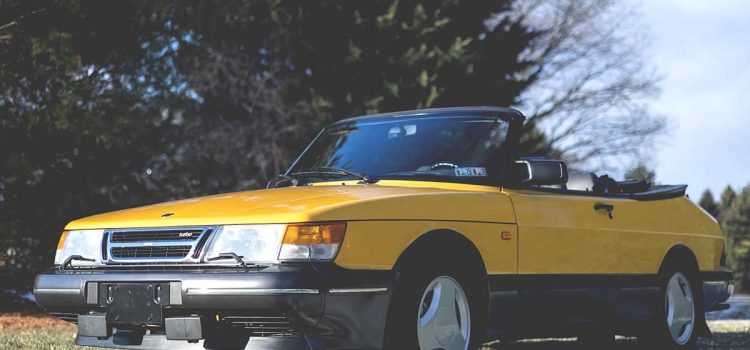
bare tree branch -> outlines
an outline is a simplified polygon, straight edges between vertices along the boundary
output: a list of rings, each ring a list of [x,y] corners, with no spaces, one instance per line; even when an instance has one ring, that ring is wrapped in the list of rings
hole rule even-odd
[[[162,179],[152,177],[157,182],[163,180],[171,186],[190,188],[193,181],[200,181],[204,191],[208,188],[224,189],[228,188],[239,189],[263,187],[265,181],[282,172],[298,150],[293,144],[307,137],[313,127],[319,125],[310,119],[312,109],[308,101],[289,102],[284,99],[284,91],[291,78],[285,75],[284,61],[277,58],[284,47],[282,43],[283,37],[274,37],[269,39],[262,53],[250,52],[237,47],[205,46],[200,54],[185,59],[182,63],[182,68],[190,85],[212,108],[206,110],[204,114],[187,118],[184,123],[185,136],[183,141],[176,141],[175,149],[154,161],[155,171]],[[199,180],[196,175],[182,170],[195,164],[208,163],[207,167],[221,167],[222,176],[208,176]]]
[[[632,21],[636,17],[631,4],[620,0],[537,0],[518,2],[511,16],[517,16],[530,26],[542,33],[525,54],[528,61],[538,62],[533,71],[538,71],[538,79],[522,96],[520,107],[527,112],[530,124],[540,128],[545,134],[550,147],[561,153],[562,157],[575,166],[584,167],[603,166],[610,167],[616,163],[625,163],[647,157],[648,148],[656,137],[664,133],[667,126],[666,119],[649,111],[645,101],[659,93],[658,85],[660,78],[644,62],[642,53],[647,41],[643,36],[643,29]]]
[[[0,26],[0,32],[4,30],[12,27],[17,25],[27,17],[35,15],[40,13],[46,11],[48,7],[43,7],[26,13],[21,15],[14,20]],[[50,6],[54,5],[57,1],[53,1],[49,6]]]

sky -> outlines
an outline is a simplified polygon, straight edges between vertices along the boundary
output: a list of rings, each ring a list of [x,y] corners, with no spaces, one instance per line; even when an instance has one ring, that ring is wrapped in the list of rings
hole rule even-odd
[[[650,103],[653,110],[668,117],[671,124],[670,134],[657,143],[653,157],[658,182],[672,184],[689,184],[688,193],[696,202],[703,191],[709,187],[717,198],[728,184],[739,190],[750,183],[750,1],[738,0],[645,0],[640,5],[644,23],[648,29],[651,43],[646,56],[664,78],[661,84],[662,93]]]

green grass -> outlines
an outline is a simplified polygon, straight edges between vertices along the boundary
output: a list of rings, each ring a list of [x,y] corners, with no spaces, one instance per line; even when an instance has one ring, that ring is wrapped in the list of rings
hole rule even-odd
[[[35,349],[64,350],[73,349],[77,350],[92,349],[94,348],[84,347],[74,345],[75,335],[75,329],[70,329],[53,328],[51,329],[38,329],[26,331],[0,332],[0,349]]]

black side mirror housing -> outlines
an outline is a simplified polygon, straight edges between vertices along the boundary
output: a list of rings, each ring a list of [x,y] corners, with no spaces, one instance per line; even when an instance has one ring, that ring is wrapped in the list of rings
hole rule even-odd
[[[537,159],[522,159],[515,162],[515,169],[516,177],[521,184],[525,185],[542,186],[563,185],[567,183],[568,179],[568,172],[567,165],[561,161],[541,158]]]

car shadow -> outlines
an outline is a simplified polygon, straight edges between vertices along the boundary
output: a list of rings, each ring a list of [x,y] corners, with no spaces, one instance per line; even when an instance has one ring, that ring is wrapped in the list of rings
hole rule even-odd
[[[496,342],[485,345],[481,350],[594,350],[592,349],[601,350],[603,346],[588,346],[577,342],[575,338],[569,339],[542,339],[526,340],[515,342]],[[618,339],[616,344],[604,346],[608,349],[623,350],[633,350],[640,349],[634,340],[624,339]]]
[[[513,342],[507,342],[503,343],[497,342],[487,344],[480,350],[653,350],[648,345],[639,344],[635,338],[618,338],[617,343],[613,345],[604,347],[598,346],[587,346],[579,343],[574,339],[550,339],[528,340]],[[737,328],[739,329],[729,331],[715,332],[714,337],[710,339],[706,338],[700,339],[698,350],[745,350],[750,349],[750,331],[745,328]]]

